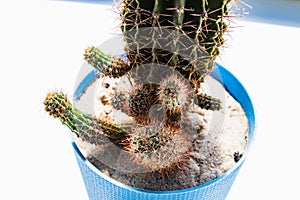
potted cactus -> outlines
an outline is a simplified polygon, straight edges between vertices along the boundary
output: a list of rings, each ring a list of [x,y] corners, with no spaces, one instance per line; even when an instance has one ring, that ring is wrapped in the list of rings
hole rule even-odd
[[[243,162],[253,135],[255,123],[252,104],[245,90],[237,79],[221,66],[214,62],[220,52],[220,48],[224,43],[224,34],[228,28],[227,18],[230,14],[230,8],[238,1],[224,0],[188,0],[122,0],[119,7],[121,19],[121,29],[124,42],[124,54],[116,56],[107,54],[99,48],[92,46],[85,49],[84,58],[95,69],[81,83],[74,95],[75,99],[73,103],[62,92],[49,92],[44,101],[46,111],[69,128],[73,134],[72,142],[90,199],[219,199],[225,199],[238,170]],[[80,107],[80,102],[88,106],[99,104],[98,111],[92,114],[84,112]],[[95,78],[99,89],[103,93],[94,90],[88,91]],[[214,97],[211,91],[216,87],[222,91]],[[80,98],[92,92],[87,101]]]

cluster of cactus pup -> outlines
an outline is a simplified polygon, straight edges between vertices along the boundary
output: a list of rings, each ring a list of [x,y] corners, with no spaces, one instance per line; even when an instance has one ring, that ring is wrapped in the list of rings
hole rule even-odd
[[[125,44],[124,50],[126,55],[126,60],[120,57],[107,54],[97,47],[89,47],[85,50],[84,59],[102,75],[111,78],[118,79],[131,74],[133,85],[133,89],[127,94],[116,93],[110,103],[115,109],[120,110],[132,118],[132,124],[130,128],[123,129],[122,124],[118,124],[113,120],[104,119],[84,113],[74,107],[65,94],[58,92],[50,92],[44,101],[45,109],[52,116],[59,119],[78,137],[84,141],[96,145],[102,145],[108,143],[112,143],[132,154],[134,162],[142,163],[152,172],[158,171],[162,172],[177,169],[188,159],[189,155],[190,142],[184,128],[181,128],[192,103],[203,109],[212,110],[221,110],[221,100],[200,92],[200,88],[205,78],[213,69],[213,62],[220,52],[220,48],[224,43],[224,34],[228,28],[226,21],[231,7],[232,0],[122,0],[119,5],[121,21],[120,27],[122,31]],[[139,81],[138,72],[146,64],[150,71],[147,78],[152,79],[151,71],[162,66],[166,66],[175,73],[156,82],[150,82],[144,83]],[[155,112],[164,114],[163,120],[158,114],[153,114],[153,107]]]

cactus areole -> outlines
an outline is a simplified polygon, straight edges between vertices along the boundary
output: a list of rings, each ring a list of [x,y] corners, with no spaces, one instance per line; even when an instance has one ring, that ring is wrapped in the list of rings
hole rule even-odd
[[[57,118],[73,132],[75,141],[87,160],[103,173],[114,179],[127,185],[146,190],[180,190],[198,186],[214,180],[227,171],[238,162],[242,162],[248,140],[248,124],[247,117],[241,105],[226,90],[222,84],[222,77],[215,68],[214,61],[220,53],[220,49],[225,42],[224,35],[228,29],[229,25],[230,10],[232,6],[238,4],[238,0],[122,0],[118,7],[121,19],[120,27],[124,44],[124,57],[107,54],[99,48],[94,46],[88,47],[84,53],[84,60],[98,72],[92,76],[97,79],[97,84],[101,83],[101,94],[95,90],[89,91],[91,81],[84,80],[84,92],[75,93],[76,101],[74,105],[68,100],[67,95],[60,92],[49,92],[44,101],[45,110],[52,116]],[[91,107],[99,103],[100,112],[88,113],[75,104],[80,102]],[[222,92],[216,95],[207,88],[209,79],[213,81]],[[221,144],[233,138],[239,138],[232,146]],[[92,92],[92,97],[86,102],[80,98]],[[231,131],[231,126],[237,126],[239,131]],[[94,199],[106,199],[109,197],[102,197]],[[228,152],[225,157],[221,152]],[[231,78],[237,84],[241,84],[236,80]],[[239,152],[238,160],[235,152]]]

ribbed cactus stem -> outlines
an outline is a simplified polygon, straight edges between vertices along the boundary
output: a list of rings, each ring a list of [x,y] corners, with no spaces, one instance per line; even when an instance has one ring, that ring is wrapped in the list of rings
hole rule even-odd
[[[122,141],[126,139],[126,133],[120,128],[113,124],[96,118],[92,116],[82,112],[73,106],[65,94],[56,92],[49,92],[44,101],[45,110],[51,115],[55,118],[59,118],[61,122],[69,128],[76,136],[89,143],[98,145],[105,144],[112,142],[118,145],[120,145]]]
[[[125,49],[127,57],[131,65],[138,66],[143,61],[148,58],[147,53],[150,52],[142,48],[145,44],[140,40],[141,28],[145,27],[149,27],[151,23],[151,14],[153,7],[153,3],[151,0],[145,1],[147,0],[123,0],[123,8],[121,14],[122,23],[121,24],[121,29],[124,34],[124,39],[126,44]]]
[[[151,14],[154,7],[154,0],[122,0],[123,5],[120,13],[122,22],[121,25],[121,30],[124,32],[128,31],[134,28],[144,27],[149,26],[150,23],[151,25]]]
[[[159,0],[155,0],[154,9],[153,8],[154,18],[155,21],[153,22],[156,23],[157,23],[156,19],[157,21],[159,17],[159,13],[160,15],[163,11],[164,7],[164,1]],[[155,25],[157,24],[153,24]],[[158,17],[155,17],[156,16]]]
[[[193,39],[194,39],[195,43],[200,45],[200,40],[199,40],[203,34],[203,22],[206,15],[205,6],[205,1],[188,1],[186,6],[188,11],[186,13],[186,21],[190,21],[191,23],[196,25],[187,26],[183,27],[183,29],[187,34],[187,35]],[[190,79],[194,80],[194,84],[196,91],[200,88],[200,83],[204,82],[204,78],[209,72],[212,68],[210,63],[207,63],[207,65],[199,65],[197,61],[198,61],[200,56],[204,56],[199,53],[199,46],[195,45],[193,48],[191,55],[192,64],[190,72],[192,78]]]
[[[179,51],[185,51],[181,48],[187,48],[181,46],[180,40],[182,32],[182,27],[184,19],[185,5],[186,0],[175,0],[174,3],[175,9],[174,7],[173,16],[173,21],[176,32],[177,33],[176,36],[173,41],[174,46],[172,58],[172,64],[177,67],[179,60],[178,54],[181,52]]]
[[[202,44],[206,46],[207,51],[213,56],[217,56],[220,52],[219,48],[224,42],[223,33],[226,31],[227,27],[226,23],[224,21],[225,16],[228,14],[228,5],[231,0],[221,0],[219,1],[207,1],[207,11],[206,32],[205,30],[207,38],[203,40]]]
[[[183,27],[183,30],[193,39],[197,42],[199,42],[199,38],[203,31],[203,21],[207,15],[205,6],[207,1],[201,0],[198,1],[187,1],[186,6],[187,10],[185,18],[186,18],[186,21],[190,21],[192,23],[196,25],[197,26],[187,26]]]
[[[154,27],[152,31],[153,31],[152,36],[152,47],[151,51],[152,57],[152,63],[158,63],[158,49],[159,45],[155,39],[158,36],[159,32],[159,27],[161,26],[159,20],[160,16],[162,13],[164,9],[164,6],[163,1],[159,0],[155,0],[153,11],[153,19],[152,26]]]
[[[183,22],[184,18],[184,12],[186,0],[175,0],[175,5],[174,18],[174,22],[176,26],[181,26]]]
[[[101,73],[107,76],[115,78],[118,78],[124,75],[130,70],[131,70],[131,66],[123,60],[120,58],[113,56],[108,55],[103,52],[98,48],[97,48],[93,46],[86,49],[84,54],[84,58],[87,62]]]
[[[197,99],[199,107],[200,107],[207,110],[211,110],[215,111],[216,110],[220,110],[222,108],[221,105],[221,100],[218,99],[210,96],[206,94],[198,94],[197,97]]]

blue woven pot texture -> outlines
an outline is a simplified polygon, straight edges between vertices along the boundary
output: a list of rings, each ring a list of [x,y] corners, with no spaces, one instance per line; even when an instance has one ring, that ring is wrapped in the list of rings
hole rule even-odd
[[[246,152],[233,168],[214,180],[202,185],[195,187],[181,190],[165,191],[151,191],[143,190],[127,186],[107,176],[101,172],[88,161],[84,157],[74,142],[72,143],[87,191],[90,200],[224,200],[226,197],[232,185],[237,174],[245,159],[254,138],[255,126],[255,115],[252,103],[245,89],[239,81],[228,71],[219,64],[215,63],[216,67],[211,75],[224,85],[226,89],[242,106],[248,119],[249,131],[248,146]],[[83,80],[75,92],[74,96],[79,96],[96,75],[95,71],[91,71]]]

